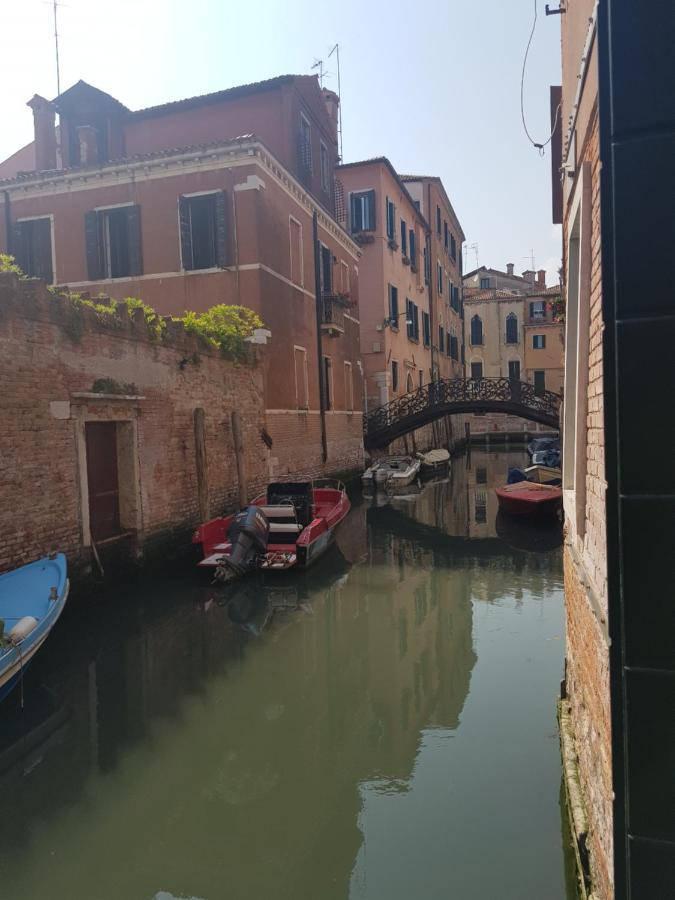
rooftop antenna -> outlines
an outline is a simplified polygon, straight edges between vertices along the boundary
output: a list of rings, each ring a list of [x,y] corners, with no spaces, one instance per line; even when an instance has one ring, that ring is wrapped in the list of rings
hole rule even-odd
[[[475,254],[475,268],[477,269],[479,266],[478,243],[473,243],[465,247],[466,252],[473,250]]]
[[[60,66],[59,55],[58,32],[57,12],[58,8],[58,4],[57,0],[53,0],[54,35],[55,43],[56,72],[57,88],[57,97],[60,97]]]
[[[319,77],[318,75],[320,87],[323,87],[324,72],[323,69],[323,60],[315,58],[315,60],[311,68],[314,69],[319,69]]]
[[[339,44],[336,43],[328,55],[329,59],[335,52],[337,61],[337,85],[338,89],[337,93],[339,102],[338,107],[338,127],[339,149],[340,160],[343,161],[343,148],[342,125],[342,110],[341,89]]]
[[[531,266],[531,271],[535,271],[535,257],[534,250],[535,249],[531,248],[528,256],[524,257],[524,259],[526,259],[530,262]]]

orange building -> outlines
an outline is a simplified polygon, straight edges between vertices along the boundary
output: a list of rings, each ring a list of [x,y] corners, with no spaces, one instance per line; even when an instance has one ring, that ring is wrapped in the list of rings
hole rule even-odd
[[[320,87],[315,76],[286,76],[133,113],[107,94],[80,82],[52,103],[34,96],[35,143],[1,164],[0,247],[16,256],[25,272],[74,290],[120,298],[138,296],[166,316],[207,309],[218,303],[242,304],[258,312],[273,335],[266,357],[266,397],[268,432],[272,439],[270,472],[324,472],[358,468],[362,458],[362,416],[358,305],[358,246],[334,218],[333,170],[337,156],[337,97]],[[26,174],[15,171],[31,155],[39,169]]]

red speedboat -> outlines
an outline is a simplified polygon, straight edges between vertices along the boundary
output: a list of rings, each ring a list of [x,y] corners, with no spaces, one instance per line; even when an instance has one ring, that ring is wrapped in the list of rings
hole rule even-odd
[[[228,581],[251,570],[278,571],[309,566],[325,552],[333,541],[336,528],[349,512],[350,504],[344,485],[340,482],[317,486],[311,481],[297,482],[276,482],[269,485],[265,494],[255,499],[252,504],[235,514],[214,519],[199,526],[193,536],[193,543],[201,544],[203,557],[199,566],[214,568],[218,579]]]
[[[556,513],[561,506],[562,500],[562,491],[560,487],[526,481],[521,481],[495,489],[500,509],[505,513],[512,515],[551,515]]]

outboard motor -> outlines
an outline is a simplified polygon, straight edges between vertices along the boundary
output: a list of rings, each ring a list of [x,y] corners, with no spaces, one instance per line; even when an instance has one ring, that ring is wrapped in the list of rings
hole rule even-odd
[[[239,512],[234,518],[228,531],[228,539],[231,544],[231,551],[229,556],[224,558],[216,573],[220,580],[228,580],[235,575],[242,575],[254,567],[259,555],[266,551],[269,531],[269,524],[265,515],[258,506],[251,505]]]

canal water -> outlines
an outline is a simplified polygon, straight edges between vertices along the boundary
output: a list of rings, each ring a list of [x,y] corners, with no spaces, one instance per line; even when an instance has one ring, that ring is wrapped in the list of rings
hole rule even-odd
[[[567,850],[555,708],[563,667],[564,631],[560,531],[558,526],[534,529],[498,517],[493,486],[505,481],[508,466],[525,462],[523,452],[476,452],[454,460],[450,478],[375,503],[356,495],[335,549],[320,567],[301,575],[214,588],[192,571],[88,598],[68,610],[25,676],[23,712],[18,691],[0,707],[0,883],[2,900],[282,900],[446,900],[570,900],[574,897]]]

